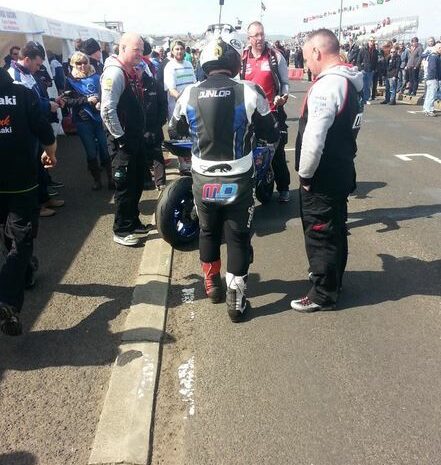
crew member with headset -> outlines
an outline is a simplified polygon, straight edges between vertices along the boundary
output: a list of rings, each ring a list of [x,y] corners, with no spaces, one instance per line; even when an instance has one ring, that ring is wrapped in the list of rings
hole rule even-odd
[[[3,333],[13,336],[21,334],[22,328],[18,316],[23,304],[26,275],[29,271],[33,248],[33,241],[38,225],[38,173],[36,157],[38,143],[44,147],[40,162],[48,169],[56,165],[56,143],[52,128],[40,107],[41,103],[31,90],[20,84],[15,84],[6,70],[0,68],[0,228],[7,251],[6,259],[0,267],[0,329]]]
[[[182,125],[178,125],[182,117],[188,123],[192,140],[192,160],[193,192],[200,223],[200,235],[199,246],[206,293],[213,303],[219,303],[224,297],[220,274],[221,265],[220,254],[221,238],[224,231],[228,255],[226,278],[227,289],[226,300],[228,313],[233,323],[241,320],[247,308],[246,287],[249,266],[252,253],[251,242],[251,230],[254,208],[255,172],[252,152],[258,138],[274,144],[279,138],[279,130],[262,89],[254,83],[231,79],[240,72],[242,47],[232,30],[215,34],[203,50],[201,56],[201,65],[208,78],[202,82],[188,86],[178,100],[170,123],[171,137],[176,137]]]

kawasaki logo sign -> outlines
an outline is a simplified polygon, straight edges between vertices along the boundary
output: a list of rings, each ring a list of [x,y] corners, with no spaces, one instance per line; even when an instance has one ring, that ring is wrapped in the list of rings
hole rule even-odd
[[[8,105],[15,106],[16,104],[16,96],[8,97],[10,96],[3,96],[5,97],[0,97],[0,105]]]

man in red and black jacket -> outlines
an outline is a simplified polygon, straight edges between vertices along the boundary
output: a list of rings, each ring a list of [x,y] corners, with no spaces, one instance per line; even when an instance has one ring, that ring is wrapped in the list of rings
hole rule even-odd
[[[247,31],[250,43],[250,47],[244,51],[241,70],[241,78],[258,84],[264,91],[270,106],[270,110],[278,123],[280,134],[280,140],[274,155],[272,165],[274,171],[276,186],[279,193],[279,202],[289,202],[289,195],[290,175],[286,161],[285,146],[288,140],[287,126],[286,121],[287,116],[283,108],[288,99],[289,91],[288,69],[286,61],[280,52],[268,46],[265,40],[264,26],[257,21],[250,24]]]
[[[25,283],[33,251],[33,242],[38,224],[38,167],[37,152],[40,143],[44,150],[40,160],[47,169],[56,165],[56,143],[52,128],[40,107],[40,103],[32,91],[21,85],[13,83],[13,79],[4,69],[0,69],[0,229],[3,233],[4,243],[8,252],[5,262],[0,268],[0,330],[7,335],[18,335],[22,332],[18,316],[23,304]]]

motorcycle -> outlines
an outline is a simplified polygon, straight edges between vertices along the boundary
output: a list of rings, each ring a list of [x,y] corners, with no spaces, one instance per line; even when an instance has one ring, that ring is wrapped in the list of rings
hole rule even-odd
[[[180,248],[194,241],[199,235],[199,222],[193,196],[192,188],[193,182],[190,169],[180,171],[181,177],[175,180],[164,189],[158,201],[156,211],[156,223],[158,232],[163,239],[175,248]],[[256,198],[263,204],[269,202],[272,197],[274,186],[274,175],[271,164],[274,151],[274,147],[270,145],[260,144],[253,151],[253,156],[256,175]],[[165,149],[179,158],[182,167],[182,160],[188,160],[191,155],[191,140],[170,140],[163,143]]]

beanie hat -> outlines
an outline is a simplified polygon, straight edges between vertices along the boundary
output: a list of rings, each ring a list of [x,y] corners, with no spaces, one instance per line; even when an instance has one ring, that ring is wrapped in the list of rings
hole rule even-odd
[[[100,46],[96,40],[92,38],[88,38],[83,44],[83,49],[85,53],[89,56],[98,51],[101,50]]]

